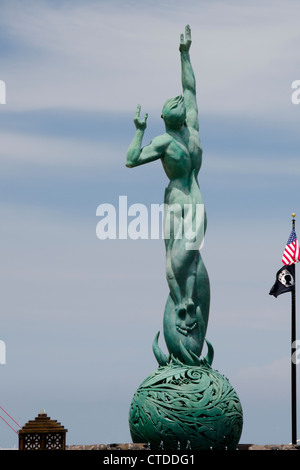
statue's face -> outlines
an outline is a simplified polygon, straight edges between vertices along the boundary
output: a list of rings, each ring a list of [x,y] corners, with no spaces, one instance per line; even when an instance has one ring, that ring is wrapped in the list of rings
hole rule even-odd
[[[185,121],[186,117],[186,110],[183,96],[181,95],[176,97],[169,99],[165,104],[162,111],[162,118],[164,119],[165,123],[169,128],[176,129],[182,127]]]

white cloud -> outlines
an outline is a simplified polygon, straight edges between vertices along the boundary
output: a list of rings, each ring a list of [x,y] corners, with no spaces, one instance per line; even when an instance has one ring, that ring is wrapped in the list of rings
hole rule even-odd
[[[300,167],[297,156],[293,157],[288,157],[276,154],[276,150],[272,156],[273,157],[266,158],[263,154],[261,157],[257,156],[239,156],[234,157],[231,155],[226,155],[226,149],[222,154],[222,156],[216,155],[210,155],[205,164],[205,170],[215,174],[229,174],[234,177],[234,176],[239,174],[252,175],[266,175],[270,178],[277,175],[282,177],[291,176],[300,176]]]
[[[118,142],[90,141],[78,139],[74,136],[69,138],[51,137],[21,133],[7,132],[0,132],[1,149],[0,152],[3,166],[1,171],[5,171],[5,163],[10,166],[13,172],[17,173],[19,167],[22,171],[20,164],[33,164],[40,168],[46,165],[51,167],[60,168],[66,167],[71,170],[83,168],[90,169],[94,167],[101,166],[102,170],[116,164],[123,157],[122,163],[125,165],[124,149]]]
[[[30,58],[21,56],[4,62],[3,68],[8,90],[7,102],[10,107],[28,109],[60,107],[131,111],[140,101],[147,111],[160,112],[163,103],[170,95],[177,94],[180,89],[180,68],[178,48],[179,36],[187,22],[191,23],[193,39],[191,55],[197,77],[200,108],[203,113],[266,115],[275,118],[277,113],[287,113],[290,105],[291,83],[296,78],[297,49],[295,45],[299,39],[298,17],[299,7],[296,2],[253,2],[249,4],[211,2],[207,3],[190,1],[180,6],[174,2],[151,3],[142,11],[136,2],[128,3],[126,10],[121,3],[91,2],[62,3],[57,9],[47,2],[22,4],[22,8],[16,8],[17,2],[8,2],[2,13],[2,22],[14,40],[34,50]]]

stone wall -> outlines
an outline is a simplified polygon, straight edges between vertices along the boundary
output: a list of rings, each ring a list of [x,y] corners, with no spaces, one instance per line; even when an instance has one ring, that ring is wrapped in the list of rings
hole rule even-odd
[[[113,443],[111,444],[103,444],[81,445],[70,445],[66,446],[66,450],[105,450],[105,451],[109,450],[113,451],[118,450],[151,450],[147,444],[136,444],[132,443],[122,444]],[[290,444],[276,445],[266,445],[244,444],[240,444],[237,446],[237,450],[255,450],[253,451],[262,450],[272,450],[270,451],[279,450],[300,450],[300,446]]]

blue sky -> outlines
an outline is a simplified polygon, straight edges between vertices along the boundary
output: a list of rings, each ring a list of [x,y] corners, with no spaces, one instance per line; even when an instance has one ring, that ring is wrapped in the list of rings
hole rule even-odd
[[[203,253],[213,292],[207,335],[215,350],[214,367],[227,376],[239,395],[244,410],[244,426],[241,442],[268,443],[290,443],[290,294],[275,299],[268,294],[281,263],[282,253],[291,229],[291,213],[300,214],[299,189],[300,107],[291,103],[292,81],[299,79],[299,3],[295,1],[160,1],[2,1],[0,9],[0,79],[6,81],[6,105],[0,105],[0,113],[1,319],[0,339],[6,343],[6,364],[1,366],[1,406],[23,425],[42,409],[68,429],[67,444],[130,442],[128,415],[131,398],[142,380],[157,367],[152,351],[153,336],[162,328],[163,311],[168,292],[165,276],[163,240],[99,240],[96,236],[96,208],[103,203],[117,204],[120,195],[128,196],[128,203],[161,204],[167,181],[159,162],[130,170],[125,167],[126,150],[134,134],[133,116],[138,102],[149,115],[144,144],[164,131],[160,113],[165,100],[181,92],[178,44],[186,23],[192,28],[191,57],[196,77],[201,141],[204,152],[199,181],[209,219]],[[17,435],[0,420],[0,447],[17,446]]]

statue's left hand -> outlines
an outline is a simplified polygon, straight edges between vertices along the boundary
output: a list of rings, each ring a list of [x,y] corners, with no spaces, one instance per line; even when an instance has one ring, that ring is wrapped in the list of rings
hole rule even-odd
[[[179,48],[180,52],[186,51],[188,52],[190,48],[192,42],[191,39],[191,30],[189,25],[188,24],[185,28],[185,39],[183,34],[181,34],[180,39],[180,44]]]
[[[140,117],[140,115],[141,105],[138,105],[137,108],[134,120],[134,123],[136,127],[136,129],[145,131],[147,124],[146,126],[147,117],[148,119],[148,115],[147,112],[142,120]]]

